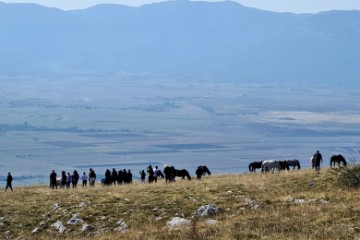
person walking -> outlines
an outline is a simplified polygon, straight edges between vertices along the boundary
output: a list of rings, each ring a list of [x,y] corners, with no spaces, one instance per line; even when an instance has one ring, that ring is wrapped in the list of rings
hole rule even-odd
[[[313,162],[312,161],[313,167],[314,167],[316,172],[320,172],[320,166],[323,161],[322,156],[319,150],[317,150],[317,151],[313,156],[312,160]]]
[[[13,179],[13,178],[10,172],[9,171],[7,178],[7,186],[6,184],[5,193],[9,187],[13,193],[12,183]]]

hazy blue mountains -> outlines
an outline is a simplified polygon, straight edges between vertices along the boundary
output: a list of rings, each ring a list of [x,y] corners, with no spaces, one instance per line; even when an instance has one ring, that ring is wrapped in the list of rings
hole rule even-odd
[[[139,72],[146,72],[229,81],[305,81],[354,83],[360,77],[360,11],[332,11],[315,14],[302,14],[278,13],[249,8],[230,1],[212,3],[208,2],[171,1],[135,7],[117,5],[100,5],[82,10],[67,11],[30,4],[10,4],[0,3],[0,74],[58,72],[87,71],[106,72],[110,71]]]

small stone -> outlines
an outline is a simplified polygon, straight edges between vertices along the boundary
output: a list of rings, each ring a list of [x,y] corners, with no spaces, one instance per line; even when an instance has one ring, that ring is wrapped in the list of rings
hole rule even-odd
[[[59,220],[50,226],[52,226],[52,227],[56,228],[59,232],[61,234],[63,234],[65,232],[66,228],[65,228],[60,220]]]
[[[206,219],[205,224],[210,225],[214,225],[218,224],[218,221],[216,220],[209,220],[211,219],[207,220]]]
[[[167,226],[171,228],[178,228],[184,226],[190,225],[191,223],[191,221],[183,218],[178,217],[174,217],[174,218],[167,222]]]
[[[95,228],[92,226],[88,224],[83,224],[83,226],[81,228],[81,232],[85,232],[94,230]]]
[[[197,217],[206,217],[217,214],[219,212],[219,208],[214,204],[210,204],[202,206],[196,210],[195,214],[193,214]]]

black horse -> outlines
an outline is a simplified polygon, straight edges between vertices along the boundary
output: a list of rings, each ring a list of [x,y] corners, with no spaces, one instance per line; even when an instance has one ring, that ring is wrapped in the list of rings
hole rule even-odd
[[[162,171],[161,170],[157,170],[157,174],[158,178],[165,178],[165,177]]]
[[[248,167],[249,168],[249,172],[256,172],[256,169],[261,169],[262,165],[262,161],[258,161],[260,162],[251,162]]]
[[[340,167],[341,165],[345,167],[347,166],[347,163],[345,159],[342,155],[338,154],[340,155],[333,155],[330,160],[330,167],[335,167],[336,165],[336,164]]]
[[[169,166],[165,165],[164,169],[163,173],[164,172],[166,182],[171,182],[175,181],[175,177],[182,177],[180,178],[185,179],[185,177],[189,180],[191,180],[191,177],[189,173],[186,169],[178,170],[173,166]]]
[[[204,166],[198,166],[198,167],[195,173],[196,173],[197,177],[197,179],[199,179],[200,180],[202,176],[205,176],[206,174],[211,175],[211,173],[209,169],[208,170],[207,166],[203,165]]]
[[[289,165],[286,160],[282,160],[284,161],[278,161],[279,165],[280,165],[279,170],[288,170],[289,172],[290,168]]]
[[[296,167],[298,171],[299,170],[301,169],[300,161],[296,159],[292,159],[294,160],[286,160],[286,162],[289,168],[290,167],[292,166],[293,168],[294,171]]]
[[[191,180],[191,177],[189,173],[186,169],[179,170],[175,169],[175,176],[177,177],[181,177],[181,179],[185,179],[185,177],[189,180]]]
[[[167,182],[171,182],[175,181],[176,174],[175,172],[175,168],[173,166],[169,166],[165,165],[164,168],[163,172],[165,176],[165,181]]]

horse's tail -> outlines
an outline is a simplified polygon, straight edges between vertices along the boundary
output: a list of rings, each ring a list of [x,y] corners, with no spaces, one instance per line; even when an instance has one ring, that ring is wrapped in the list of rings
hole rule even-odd
[[[298,161],[298,169],[301,169],[300,161]]]
[[[249,168],[249,172],[253,172],[253,164],[251,162],[248,167]]]

